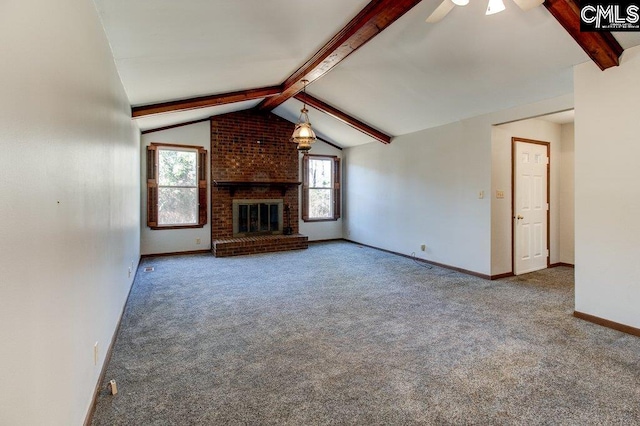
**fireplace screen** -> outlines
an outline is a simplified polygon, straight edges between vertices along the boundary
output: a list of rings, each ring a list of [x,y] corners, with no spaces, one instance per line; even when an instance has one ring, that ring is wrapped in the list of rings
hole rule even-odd
[[[233,235],[237,237],[255,235],[262,235],[281,234],[283,227],[283,200],[274,199],[276,200],[233,200]]]

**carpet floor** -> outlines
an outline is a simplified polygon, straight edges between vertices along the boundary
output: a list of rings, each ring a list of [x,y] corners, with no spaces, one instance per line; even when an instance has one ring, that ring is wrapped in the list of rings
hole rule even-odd
[[[146,258],[142,261],[128,301],[92,422],[96,425],[618,425],[640,425],[640,338],[573,318],[573,270],[562,266],[493,282],[438,267],[428,268],[409,259],[346,242],[311,244],[309,250],[227,258],[198,255]],[[106,382],[116,379],[119,393],[113,397],[106,390]],[[154,272],[142,271],[152,265]]]

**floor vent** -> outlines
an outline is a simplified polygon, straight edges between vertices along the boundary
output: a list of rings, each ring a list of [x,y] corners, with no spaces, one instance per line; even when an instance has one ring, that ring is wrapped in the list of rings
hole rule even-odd
[[[144,272],[152,272],[154,271],[154,267],[150,266],[144,268]]]

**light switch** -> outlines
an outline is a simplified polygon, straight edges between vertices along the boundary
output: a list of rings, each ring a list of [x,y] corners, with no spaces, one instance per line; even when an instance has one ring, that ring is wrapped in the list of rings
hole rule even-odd
[[[478,197],[479,199],[483,199],[484,197],[484,191],[479,191]]]

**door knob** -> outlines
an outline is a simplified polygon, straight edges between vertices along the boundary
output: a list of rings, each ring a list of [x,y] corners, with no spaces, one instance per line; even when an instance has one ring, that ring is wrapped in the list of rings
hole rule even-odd
[[[520,220],[525,218],[521,215],[517,215],[517,219]]]

